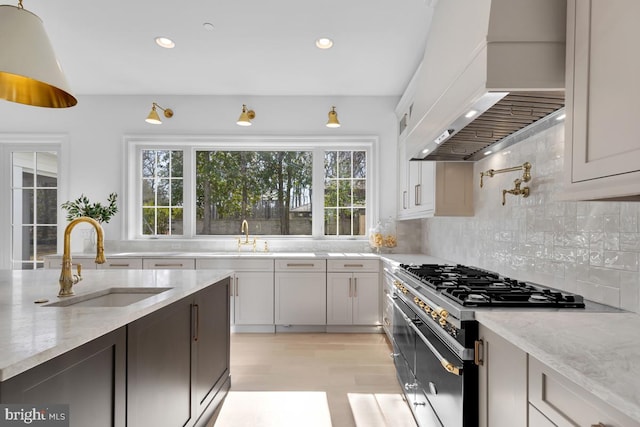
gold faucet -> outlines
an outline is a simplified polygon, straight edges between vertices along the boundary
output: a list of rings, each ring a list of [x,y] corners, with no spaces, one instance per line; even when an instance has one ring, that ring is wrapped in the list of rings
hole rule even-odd
[[[509,190],[503,189],[502,196],[502,205],[504,206],[506,202],[506,194],[521,195],[525,198],[529,196],[530,192],[529,187],[525,187],[521,188],[522,180],[518,178],[514,182],[514,188]]]
[[[243,220],[241,227],[241,233],[245,233],[245,239],[243,243],[239,237],[238,240],[238,250],[240,251],[241,246],[244,245],[248,245],[252,244],[254,253],[256,249],[257,241],[255,237],[251,243],[249,240],[249,226],[247,220]]]
[[[80,265],[78,266],[77,275],[74,275],[71,270],[70,238],[72,229],[78,224],[84,222],[88,223],[93,226],[96,231],[97,236],[97,240],[96,244],[97,248],[95,263],[100,264],[105,263],[104,250],[104,235],[102,227],[96,220],[89,217],[80,217],[71,221],[67,226],[64,233],[64,249],[62,261],[62,268],[59,280],[60,290],[57,296],[62,297],[70,296],[74,294],[72,289],[73,285],[82,280]]]

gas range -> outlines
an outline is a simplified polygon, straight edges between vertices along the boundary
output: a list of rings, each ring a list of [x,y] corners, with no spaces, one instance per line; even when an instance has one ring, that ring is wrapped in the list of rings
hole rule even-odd
[[[537,307],[560,308],[585,308],[582,296],[569,293],[527,282],[517,280],[501,276],[497,273],[463,265],[443,265],[433,264],[411,265],[401,264],[400,268],[429,288],[438,292],[445,297],[465,307]]]

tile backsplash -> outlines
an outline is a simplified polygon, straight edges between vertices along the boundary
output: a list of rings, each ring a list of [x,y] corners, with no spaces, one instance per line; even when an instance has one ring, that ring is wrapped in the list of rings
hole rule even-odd
[[[564,124],[558,124],[506,149],[474,164],[474,217],[441,217],[422,220],[423,252],[434,256],[499,272],[504,275],[578,293],[592,300],[640,313],[640,202],[580,202],[559,200],[563,177]],[[481,171],[517,166],[527,161],[532,164],[532,180],[526,184],[532,189],[529,198],[507,195],[506,205],[502,206],[502,190],[513,188],[513,180],[521,176],[521,172],[502,173],[484,180],[484,188],[479,188],[479,175]]]

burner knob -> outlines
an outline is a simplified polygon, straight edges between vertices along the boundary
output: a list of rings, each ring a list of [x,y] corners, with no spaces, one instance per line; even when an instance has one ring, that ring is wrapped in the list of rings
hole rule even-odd
[[[439,324],[443,327],[445,327],[447,324],[447,322],[445,318],[444,317],[440,317],[439,322]]]
[[[424,310],[426,313],[430,313],[431,311],[431,307],[425,304]]]
[[[421,300],[417,297],[414,297],[414,301],[417,305],[420,301]]]
[[[432,318],[435,320],[439,317],[437,312],[434,309],[431,313]]]
[[[447,310],[440,308],[435,308],[434,311],[438,313],[439,316],[446,319],[447,318],[449,314]]]
[[[419,303],[418,304],[421,309],[425,307],[425,303],[423,301],[419,301]]]

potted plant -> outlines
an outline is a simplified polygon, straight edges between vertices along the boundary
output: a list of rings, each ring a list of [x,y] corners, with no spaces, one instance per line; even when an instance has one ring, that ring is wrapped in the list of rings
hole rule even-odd
[[[101,223],[108,223],[111,218],[118,212],[117,203],[117,193],[113,192],[108,197],[108,205],[103,205],[99,202],[91,203],[88,198],[83,194],[75,200],[65,202],[60,206],[67,211],[66,219],[69,221],[84,216],[92,218]]]

